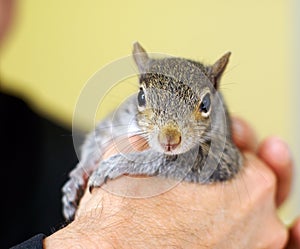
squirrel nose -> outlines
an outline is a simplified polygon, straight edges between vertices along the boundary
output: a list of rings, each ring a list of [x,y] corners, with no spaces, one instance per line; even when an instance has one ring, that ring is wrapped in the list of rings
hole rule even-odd
[[[158,140],[160,144],[164,150],[169,152],[173,150],[178,147],[178,146],[181,142],[181,133],[176,129],[170,129],[166,128],[161,131],[158,136]]]

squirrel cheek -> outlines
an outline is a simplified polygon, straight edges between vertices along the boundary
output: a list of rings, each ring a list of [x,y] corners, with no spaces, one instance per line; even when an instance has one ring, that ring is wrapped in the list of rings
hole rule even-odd
[[[147,120],[152,120],[154,118],[154,114],[152,110],[149,108],[148,108],[144,110],[143,113],[143,114]]]
[[[193,116],[194,118],[197,122],[206,120],[208,118],[203,117],[202,113],[197,109],[193,112]]]
[[[154,114],[151,109],[150,110],[149,108],[139,112],[138,117],[138,124],[142,127],[146,128],[148,131],[148,132],[152,130],[154,125],[152,121],[153,119],[154,121]]]

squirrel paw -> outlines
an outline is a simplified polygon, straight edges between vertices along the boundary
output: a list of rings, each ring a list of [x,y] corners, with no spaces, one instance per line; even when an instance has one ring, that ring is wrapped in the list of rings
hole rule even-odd
[[[67,221],[71,221],[74,219],[78,204],[79,204],[79,200],[80,200],[84,193],[85,186],[77,183],[76,179],[72,178],[63,186],[62,190],[63,194],[62,202],[63,204],[63,214]]]
[[[109,158],[110,159],[101,162],[99,166],[93,173],[90,177],[88,183],[89,191],[91,192],[94,187],[100,187],[104,184],[110,179],[113,179],[126,173],[126,169],[125,171],[123,167],[117,167],[117,165],[113,159]]]
[[[101,161],[98,167],[89,178],[88,185],[91,192],[94,187],[100,187],[104,184],[109,180],[114,179],[120,176],[125,174],[132,175],[155,175],[159,167],[162,163],[160,163],[156,160],[152,160],[148,162],[145,162],[145,158],[157,158],[162,160],[163,156],[156,157],[154,156],[158,154],[150,154],[154,152],[145,151],[143,152],[127,154],[126,156],[119,154],[113,156],[103,161]]]

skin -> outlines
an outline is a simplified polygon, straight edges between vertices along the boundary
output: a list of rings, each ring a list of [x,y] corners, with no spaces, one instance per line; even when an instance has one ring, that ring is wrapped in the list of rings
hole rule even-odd
[[[45,248],[68,248],[77,246],[79,248],[298,248],[300,244],[298,233],[300,224],[298,220],[290,231],[290,241],[288,241],[288,229],[281,223],[276,213],[276,209],[286,198],[290,190],[292,170],[292,159],[287,145],[279,138],[271,137],[258,144],[253,131],[245,122],[240,119],[234,118],[233,133],[235,142],[242,150],[246,160],[244,168],[235,179],[224,184],[201,185],[182,182],[169,191],[155,197],[140,199],[126,198],[114,195],[100,188],[94,189],[92,193],[86,192],[81,202],[74,222],[44,240]],[[107,182],[115,188],[126,188],[126,177]],[[141,149],[136,142],[139,138],[135,137],[129,141],[137,150]],[[106,152],[107,157],[115,153],[114,148],[110,147]],[[162,184],[165,180],[152,178],[154,184]],[[129,191],[138,191],[143,188],[142,183]]]
[[[0,0],[0,45],[2,44],[1,42],[4,38],[9,29],[10,28],[13,15],[13,11],[15,3],[15,1],[13,0]]]

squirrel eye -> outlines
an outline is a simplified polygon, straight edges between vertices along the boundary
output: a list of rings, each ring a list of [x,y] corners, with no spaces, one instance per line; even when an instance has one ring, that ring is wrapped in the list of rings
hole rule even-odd
[[[203,116],[207,117],[209,115],[211,103],[210,95],[208,92],[203,98],[201,103],[200,106],[200,111],[203,115]]]
[[[140,90],[138,94],[138,104],[140,107],[144,107],[146,104],[145,94],[143,89],[141,87]]]

